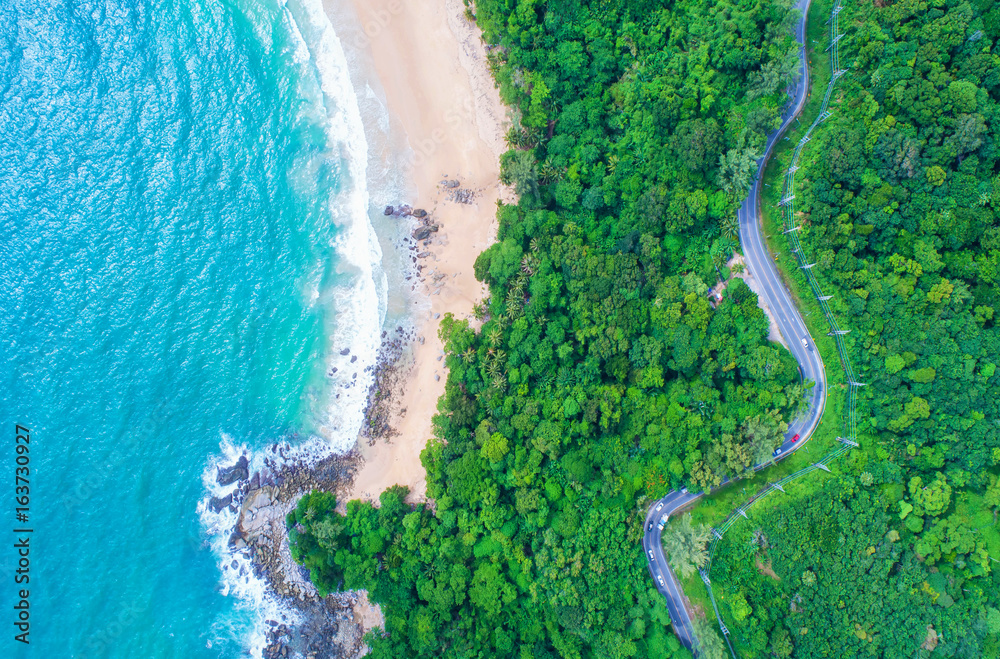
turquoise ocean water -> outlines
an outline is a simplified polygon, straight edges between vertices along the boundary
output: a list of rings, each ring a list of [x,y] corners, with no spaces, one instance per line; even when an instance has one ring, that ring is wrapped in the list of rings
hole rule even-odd
[[[153,0],[146,2],[0,0],[0,438],[1,519],[0,655],[22,657],[234,657],[244,655],[258,619],[252,588],[223,584],[217,544],[198,511],[215,459],[239,446],[252,451],[289,436],[316,436],[342,450],[355,438],[367,376],[337,380],[326,375],[348,349],[361,360],[342,379],[373,361],[386,305],[380,246],[369,221],[364,131],[340,46],[318,6],[275,0]],[[13,442],[16,423],[31,428],[31,646],[13,643]]]

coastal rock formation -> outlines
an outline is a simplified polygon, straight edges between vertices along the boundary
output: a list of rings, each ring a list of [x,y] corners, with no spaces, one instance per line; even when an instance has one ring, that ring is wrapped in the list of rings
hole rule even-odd
[[[209,506],[212,511],[218,513],[232,504],[233,498],[232,492],[224,497],[212,497],[209,503]]]
[[[286,606],[298,612],[301,621],[294,624],[269,620],[263,656],[269,658],[301,657],[318,659],[353,658],[361,656],[366,649],[362,638],[377,620],[363,595],[355,592],[336,593],[321,598],[309,578],[308,572],[292,560],[284,518],[303,494],[314,489],[331,491],[351,479],[358,462],[357,455],[331,456],[314,463],[295,458],[290,445],[272,445],[262,469],[249,476],[247,459],[244,455],[232,466],[220,469],[217,481],[242,482],[231,494],[211,499],[208,505],[215,511],[231,506],[239,508],[238,522],[229,537],[228,548],[235,558],[242,556],[249,559],[252,570]],[[239,562],[234,560],[230,567],[238,569]]]
[[[412,236],[415,240],[420,241],[424,240],[430,237],[431,233],[437,232],[439,230],[439,226],[435,224],[428,224],[417,228],[412,234]]]
[[[230,535],[228,542],[229,550],[238,551],[244,549],[247,545],[243,535],[238,529]]]
[[[383,332],[381,353],[374,369],[374,377],[368,395],[368,404],[365,411],[365,422],[362,428],[361,437],[367,439],[369,446],[379,439],[389,439],[399,433],[390,424],[394,407],[401,394],[405,379],[401,370],[401,362],[406,348],[415,338],[413,331],[398,325],[392,337],[387,332]]]
[[[228,548],[234,560],[225,566],[242,574],[249,568],[287,608],[297,612],[298,622],[268,620],[262,656],[268,658],[300,657],[320,659],[361,657],[367,650],[362,638],[369,629],[383,624],[379,608],[371,604],[364,592],[343,592],[321,597],[309,579],[308,572],[292,560],[285,520],[302,495],[313,490],[334,491],[350,483],[359,464],[359,454],[333,455],[318,461],[298,457],[290,444],[273,444],[267,451],[262,466],[251,474],[247,456],[242,456],[232,465],[218,469],[217,482],[237,485],[231,493],[210,499],[208,505],[214,512],[227,508],[238,512],[236,526],[228,533]],[[412,327],[398,326],[381,334],[382,345],[376,364],[367,367],[374,375],[360,439],[372,444],[380,439],[387,440],[399,433],[390,424],[412,361],[411,345],[420,341]],[[433,287],[442,285],[443,277],[432,270],[421,276],[418,266],[414,274]],[[439,229],[425,211],[418,223],[428,236]],[[350,348],[339,350],[342,356],[350,355]],[[234,559],[244,557],[244,563]]]
[[[243,481],[249,479],[248,460],[246,456],[241,456],[235,465],[227,468],[220,468],[216,479],[219,484],[224,486],[233,484],[238,481]]]

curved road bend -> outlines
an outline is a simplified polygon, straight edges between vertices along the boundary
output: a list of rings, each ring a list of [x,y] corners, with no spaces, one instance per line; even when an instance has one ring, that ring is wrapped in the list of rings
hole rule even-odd
[[[805,443],[817,427],[825,405],[826,376],[822,360],[798,310],[782,283],[764,239],[759,219],[763,172],[775,145],[802,110],[808,96],[809,74],[805,48],[806,17],[811,0],[799,0],[796,5],[803,15],[796,28],[796,38],[800,45],[800,73],[790,93],[793,100],[783,114],[781,126],[768,136],[765,152],[759,160],[755,182],[739,211],[740,240],[749,270],[759,281],[762,295],[772,312],[779,329],[801,370],[803,381],[815,381],[806,411],[790,424],[783,443],[775,452],[775,460],[782,459]],[[704,494],[674,490],[652,505],[646,515],[642,544],[654,582],[660,593],[665,596],[673,628],[680,641],[688,648],[692,648],[694,640],[690,617],[684,603],[683,594],[663,552],[659,522],[661,518],[689,505]],[[798,433],[802,440],[793,443],[790,439]]]

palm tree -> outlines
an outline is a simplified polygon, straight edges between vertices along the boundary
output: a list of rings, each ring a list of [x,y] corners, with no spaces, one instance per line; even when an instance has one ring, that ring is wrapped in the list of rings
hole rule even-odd
[[[720,240],[720,248],[726,251],[727,257],[737,250],[738,246],[738,242],[732,238],[725,237]]]
[[[719,172],[719,183],[730,199],[735,200],[743,196],[750,185],[754,172],[756,157],[752,150],[745,148],[743,149],[730,149],[726,154],[720,155]]]
[[[505,185],[512,185],[519,197],[533,194],[537,192],[538,182],[538,175],[536,161],[531,150],[513,150],[505,153],[501,158],[501,169],[500,180]],[[521,137],[524,133],[519,133],[514,137]],[[510,139],[510,132],[507,138]]]
[[[738,217],[734,216],[728,216],[721,221],[721,231],[723,236],[734,240],[739,234],[739,226]]]
[[[720,268],[726,261],[727,253],[722,249],[720,244],[716,243],[710,251],[713,264],[716,268]]]
[[[536,266],[535,261],[530,255],[524,255],[521,262],[521,270],[524,274],[529,276],[533,274]]]
[[[522,311],[522,298],[515,295],[508,296],[506,303],[506,310],[505,314],[512,320],[519,318]]]
[[[690,513],[683,515],[681,519],[673,523],[668,527],[663,536],[663,547],[671,566],[685,578],[689,576],[707,563],[708,558],[707,545],[711,535],[710,528],[704,525],[693,526]]]
[[[539,180],[544,184],[548,184],[562,179],[565,174],[565,168],[553,166],[549,159],[547,159],[540,165],[539,172]]]
[[[487,308],[483,301],[479,301],[474,304],[473,311],[476,319],[482,321],[486,317],[487,313]]]

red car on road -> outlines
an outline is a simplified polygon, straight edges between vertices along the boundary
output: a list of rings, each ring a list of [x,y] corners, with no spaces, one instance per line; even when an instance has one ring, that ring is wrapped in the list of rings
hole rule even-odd
[[[793,443],[799,440],[800,436],[799,434],[795,434],[791,440]]]

